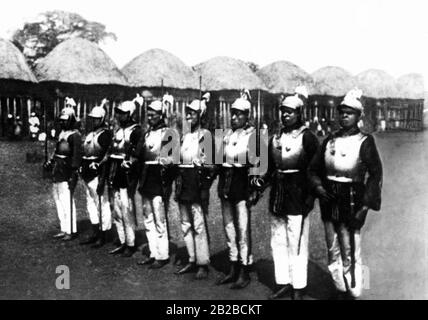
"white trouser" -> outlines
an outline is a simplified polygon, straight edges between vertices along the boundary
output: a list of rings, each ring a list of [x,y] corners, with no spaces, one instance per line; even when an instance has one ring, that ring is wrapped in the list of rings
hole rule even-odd
[[[161,196],[149,197],[143,196],[138,190],[135,195],[135,203],[138,216],[143,217],[145,231],[148,242],[150,253],[150,257],[159,260],[165,260],[169,258],[169,243],[166,213],[163,200]]]
[[[284,218],[271,215],[271,245],[274,263],[276,283],[282,285],[291,284],[296,289],[306,288],[307,282],[308,250],[309,236],[309,215],[304,219],[302,224],[303,215],[288,215]],[[299,248],[299,238],[300,240],[300,251]]]
[[[72,217],[73,223],[73,227],[71,227],[71,222],[70,199],[70,191],[69,186],[67,181],[63,182],[53,183],[53,195],[57,210],[58,218],[59,218],[61,231],[69,234],[78,232],[77,231],[76,210],[74,198],[73,201],[73,213]]]
[[[350,232],[343,223],[335,225],[329,221],[324,222],[326,239],[328,251],[328,267],[334,283],[338,291],[344,292],[348,291],[353,297],[359,297],[362,292],[362,270],[361,247],[361,241],[360,230]]]
[[[96,177],[87,183],[85,181],[86,191],[87,205],[87,209],[91,223],[92,224],[100,224],[100,215],[99,208],[100,210],[99,201],[99,197],[96,190],[97,190],[98,182],[100,180]],[[107,196],[101,194],[102,212],[102,226],[101,230],[103,231],[110,230],[112,221],[111,217],[111,213],[110,204]]]
[[[184,239],[189,256],[189,262],[196,262],[197,265],[208,265],[210,262],[210,258],[208,236],[205,220],[205,215],[200,204],[196,203],[191,204],[179,204],[181,223],[181,227]]]
[[[235,262],[240,258],[240,262],[244,265],[252,265],[253,259],[251,252],[250,218],[250,212],[246,205],[246,201],[241,201],[234,205],[229,200],[221,199],[222,208],[223,222],[226,235],[227,243],[229,250],[229,260]]]
[[[126,188],[122,188],[118,189],[113,189],[113,197],[114,219],[114,223],[116,227],[119,239],[121,244],[125,244],[132,247],[135,243],[135,218],[133,215],[133,203],[132,199],[128,196],[128,192]]]

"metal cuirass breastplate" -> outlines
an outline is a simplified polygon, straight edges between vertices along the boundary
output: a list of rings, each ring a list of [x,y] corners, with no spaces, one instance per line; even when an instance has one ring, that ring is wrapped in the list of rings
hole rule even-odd
[[[288,170],[299,169],[299,165],[301,161],[304,152],[303,143],[303,137],[305,128],[301,128],[288,132],[283,132],[279,137],[275,136],[272,140],[272,144],[271,155],[273,158],[276,168],[282,170]]]
[[[126,155],[126,149],[127,147],[130,142],[130,138],[133,131],[137,125],[138,124],[133,124],[133,125],[126,128],[119,128],[115,133],[113,139],[112,157],[117,158],[122,158],[124,159]]]
[[[144,155],[144,160],[145,162],[150,161],[155,161],[160,155],[162,145],[162,141],[164,136],[165,130],[165,128],[159,128],[161,129],[151,131],[147,133],[145,138]]]
[[[362,172],[362,165],[360,157],[360,152],[361,146],[367,136],[366,136],[361,133],[354,135],[334,138],[327,143],[324,156],[325,158],[325,164],[327,176],[328,179],[346,182],[356,182],[364,179],[364,172]]]
[[[254,132],[254,128],[252,127],[246,129],[238,129],[233,132],[229,133],[225,138],[225,143],[224,150],[226,163],[222,164],[225,166],[234,166],[239,167],[243,166],[248,165],[248,154],[250,138]]]
[[[84,158],[97,158],[101,156],[103,152],[103,147],[99,144],[98,140],[100,136],[105,130],[106,129],[102,129],[100,130],[94,131],[89,133],[85,139],[83,146],[84,154]]]
[[[61,132],[58,138],[57,148],[56,149],[55,154],[59,156],[63,156],[67,157],[71,155],[72,152],[70,144],[68,141],[68,139],[71,135],[75,133],[75,131],[73,130],[69,130],[67,131],[61,131]]]

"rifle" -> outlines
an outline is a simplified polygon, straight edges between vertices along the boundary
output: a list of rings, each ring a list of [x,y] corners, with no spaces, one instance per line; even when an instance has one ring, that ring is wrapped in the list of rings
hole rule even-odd
[[[45,134],[44,149],[44,163],[42,171],[42,178],[45,179],[50,178],[51,174],[51,166],[46,166],[48,162],[48,135],[47,116],[46,104],[44,104],[43,107],[44,127]]]
[[[256,114],[257,112],[256,119],[256,156],[259,157],[260,157],[260,139],[261,121],[261,107],[260,94],[260,90],[258,90],[258,98],[257,109]]]
[[[103,231],[103,227],[102,225],[103,221],[102,216],[102,196],[100,195],[98,195],[99,207],[99,229],[101,233]]]
[[[260,90],[258,90],[258,95],[256,113],[256,157],[258,157],[260,162],[260,148],[261,132],[260,133],[261,127],[261,105]],[[252,201],[251,206],[257,204],[263,193],[263,190],[257,190],[255,191],[256,195],[255,199]],[[260,163],[256,165],[260,167]]]
[[[49,161],[48,160],[48,145],[47,140],[48,142],[47,121],[47,116],[46,105],[45,103],[43,110],[44,108],[44,129],[45,133],[44,150],[45,162]]]

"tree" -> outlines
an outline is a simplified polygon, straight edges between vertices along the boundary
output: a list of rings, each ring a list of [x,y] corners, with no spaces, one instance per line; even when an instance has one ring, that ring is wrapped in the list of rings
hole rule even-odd
[[[259,66],[256,63],[252,62],[246,62],[247,66],[254,72],[257,72],[259,70]]]
[[[93,42],[98,43],[107,38],[117,39],[116,34],[106,31],[106,26],[100,23],[86,20],[79,14],[61,11],[48,11],[39,15],[37,21],[25,23],[23,27],[15,31],[12,37],[12,41],[24,54],[30,67],[34,69],[40,59],[44,57],[58,44],[70,38],[81,37]]]

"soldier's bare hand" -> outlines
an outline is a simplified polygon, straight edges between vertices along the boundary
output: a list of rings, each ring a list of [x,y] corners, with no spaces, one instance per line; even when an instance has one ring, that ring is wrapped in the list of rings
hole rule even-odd
[[[158,160],[159,164],[163,166],[167,166],[171,164],[171,160],[167,158],[163,157],[159,157]]]
[[[364,225],[368,211],[368,209],[367,207],[363,207],[363,208],[356,212],[354,217],[351,219],[350,223],[350,227],[354,229],[362,229],[360,228]]]
[[[126,170],[129,170],[131,167],[131,162],[127,160],[124,160],[121,165],[122,168]]]
[[[331,194],[326,191],[324,187],[320,186],[317,186],[316,189],[316,194],[319,196],[320,200],[325,201],[331,201],[335,199],[335,197]]]
[[[43,168],[46,170],[51,170],[52,166],[52,164],[53,164],[51,160],[46,161],[43,165]]]
[[[250,182],[250,185],[255,188],[257,189],[261,189],[262,188],[264,184],[264,180],[260,177],[253,177]]]
[[[95,162],[92,162],[89,166],[90,169],[94,170],[98,170],[99,166],[99,164]]]

